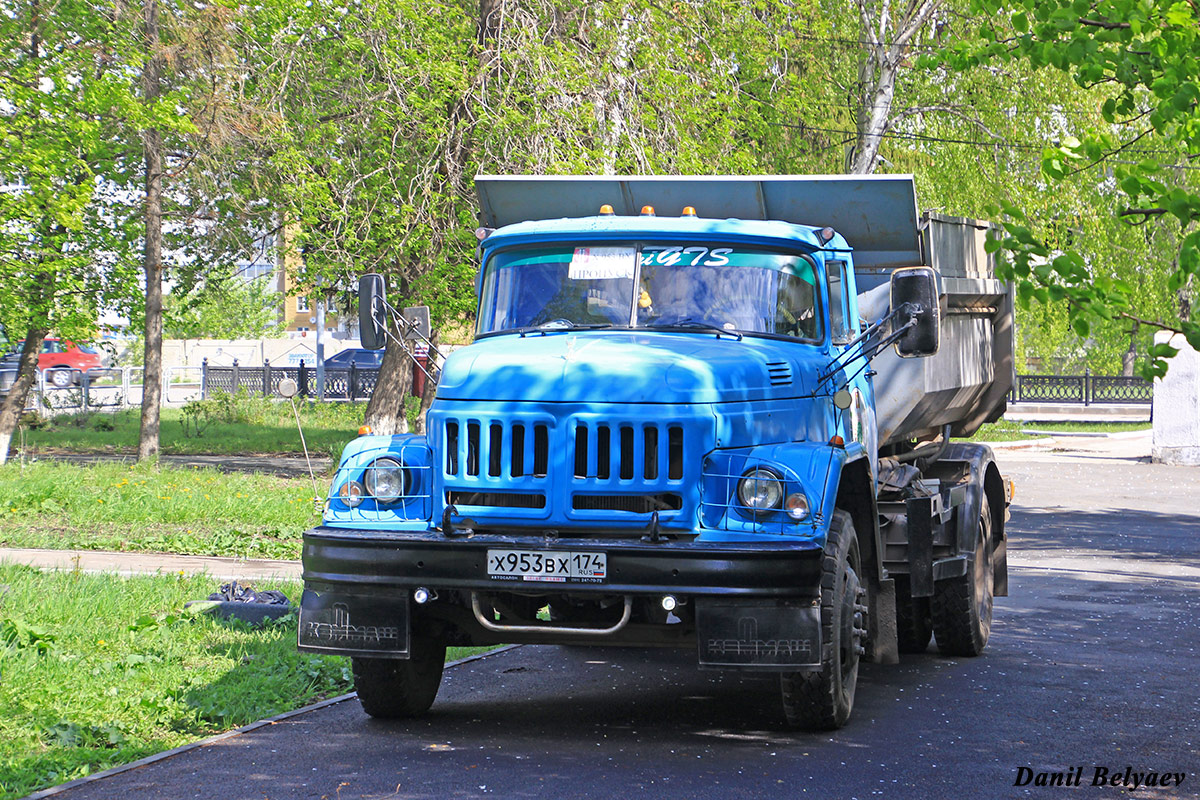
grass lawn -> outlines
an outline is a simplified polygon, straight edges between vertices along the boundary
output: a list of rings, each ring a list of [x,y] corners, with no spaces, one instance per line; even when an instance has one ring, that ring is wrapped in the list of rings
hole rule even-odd
[[[353,690],[349,659],[301,653],[296,649],[296,617],[292,615],[262,628],[185,611],[185,602],[204,598],[218,587],[210,577],[163,576],[127,578],[71,572],[42,572],[22,566],[0,564],[0,800],[7,800]],[[301,595],[299,583],[263,581],[256,588],[282,590],[295,604]],[[454,660],[489,648],[449,648],[447,659]]]
[[[44,573],[23,566],[0,566],[0,798],[13,798],[351,690],[348,659],[302,654],[296,650],[296,621],[293,615],[261,629],[183,611],[186,601],[204,598],[217,588],[212,578],[172,576],[125,579],[74,572]],[[262,584],[257,587],[282,589],[294,603],[300,595],[298,584]]]
[[[206,454],[303,453],[291,404],[241,396],[236,398],[200,401],[209,405],[188,408],[163,408],[160,434],[160,448],[163,453],[188,455]],[[141,409],[128,409],[110,413],[60,414],[32,425],[25,424],[13,438],[13,448],[23,448],[27,455],[53,451],[119,453],[136,453]],[[304,402],[298,404],[310,454],[337,458],[346,443],[355,437],[364,417],[365,404]]]
[[[1042,436],[1044,432],[1071,432],[1108,433],[1147,430],[1152,426],[1149,422],[1129,423],[1046,422],[1031,422],[1000,420],[1000,421],[983,425],[975,435],[962,441],[989,442],[1016,441]],[[1040,433],[1029,433],[1034,430]]]
[[[0,547],[165,552],[183,554],[288,559],[299,559],[302,532],[318,522],[311,481],[247,473],[224,474],[214,470],[116,464],[80,465],[42,461],[24,464],[12,462],[0,467]],[[320,481],[319,491],[327,491],[326,481]]]

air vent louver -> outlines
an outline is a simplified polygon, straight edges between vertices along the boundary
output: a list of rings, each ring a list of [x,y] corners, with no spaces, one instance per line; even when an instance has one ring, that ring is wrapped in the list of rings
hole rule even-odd
[[[767,367],[771,384],[776,386],[789,385],[793,382],[792,369],[790,363],[786,362],[768,362]]]

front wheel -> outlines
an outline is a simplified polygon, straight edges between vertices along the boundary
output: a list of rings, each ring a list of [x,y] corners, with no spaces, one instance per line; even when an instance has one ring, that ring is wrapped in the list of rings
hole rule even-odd
[[[782,701],[787,722],[792,727],[815,731],[833,730],[842,727],[848,720],[853,707],[860,657],[863,653],[866,634],[867,589],[860,579],[861,562],[855,529],[849,515],[843,511],[835,511],[825,546],[821,585],[821,667],[819,671],[786,673],[781,676]]]
[[[933,626],[939,650],[942,654],[958,656],[976,656],[982,653],[988,641],[993,613],[994,589],[994,570],[992,560],[992,519],[988,500],[985,493],[981,500],[979,521],[976,531],[973,560],[966,575],[937,582],[932,607]]]
[[[355,686],[361,705],[366,713],[374,718],[393,719],[420,715],[431,707],[440,686],[446,651],[445,643],[430,639],[413,637],[410,659],[352,658],[352,664]]]

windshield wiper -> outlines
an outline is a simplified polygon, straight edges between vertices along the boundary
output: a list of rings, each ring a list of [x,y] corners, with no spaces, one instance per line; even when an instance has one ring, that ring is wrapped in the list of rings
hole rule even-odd
[[[740,332],[723,328],[710,323],[690,319],[686,319],[671,323],[658,323],[639,327],[650,329],[679,329],[711,332],[720,335],[730,335],[741,341],[743,336]]]
[[[615,324],[607,323],[598,323],[578,324],[566,319],[558,319],[539,325],[526,326],[510,329],[489,332],[494,334],[505,333],[516,333],[523,337],[532,333],[544,335],[556,332],[578,330],[592,330],[613,328]]]

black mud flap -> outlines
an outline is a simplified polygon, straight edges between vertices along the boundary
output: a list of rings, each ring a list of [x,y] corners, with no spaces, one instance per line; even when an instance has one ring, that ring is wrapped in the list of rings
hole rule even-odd
[[[298,647],[302,650],[352,656],[366,656],[406,659],[410,656],[409,613],[407,597],[391,598],[369,597],[343,593],[320,593],[307,589],[302,594],[299,618]]]
[[[737,667],[761,670],[791,670],[819,667],[821,654],[820,608],[808,602],[768,601],[742,602],[697,600],[697,637],[700,667]]]

